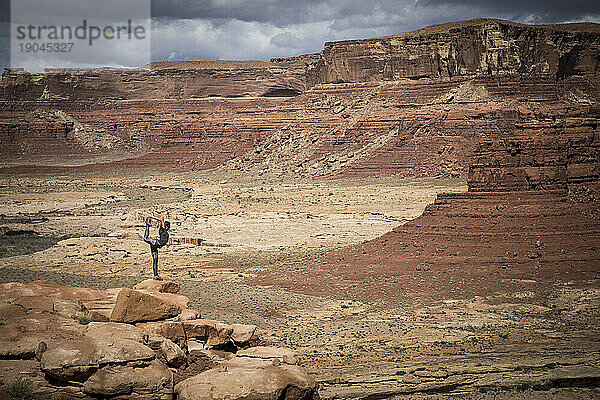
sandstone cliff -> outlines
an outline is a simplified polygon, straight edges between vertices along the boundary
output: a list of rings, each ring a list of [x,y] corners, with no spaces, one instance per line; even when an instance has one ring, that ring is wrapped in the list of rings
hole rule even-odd
[[[386,81],[403,79],[436,78],[450,78],[455,76],[525,74],[532,76],[552,75],[558,79],[574,75],[597,74],[600,67],[598,56],[600,49],[600,27],[596,24],[524,25],[501,20],[479,19],[469,21],[431,26],[412,32],[387,37],[326,43],[316,63],[310,67],[307,74],[310,83],[362,82],[369,81]]]
[[[115,100],[166,99],[185,99],[209,97],[251,97],[281,95],[286,96],[296,95],[305,89],[303,71],[292,68],[280,68],[272,64],[247,61],[232,62],[204,61],[191,61],[187,62],[169,62],[153,63],[141,69],[92,69],[88,70],[50,69],[45,73],[32,75],[21,71],[5,71],[0,82],[0,93],[5,101],[46,101],[57,100],[65,102],[85,102]]]
[[[309,264],[312,268],[289,273],[264,274],[257,281],[277,284],[299,292],[316,290],[311,284],[346,293],[353,298],[404,297],[410,294],[433,297],[469,297],[494,288],[509,290],[520,279],[544,286],[565,278],[581,281],[594,277],[600,265],[600,230],[598,226],[600,189],[600,113],[599,109],[598,25],[572,25],[529,27],[500,21],[480,20],[434,27],[393,37],[327,44],[315,68],[317,78],[323,82],[305,94],[325,93],[336,96],[340,114],[348,113],[344,129],[329,139],[328,148],[345,157],[331,162],[342,175],[369,175],[383,172],[419,175],[425,171],[447,174],[456,171],[468,176],[468,193],[441,195],[417,218],[374,240],[307,260],[285,260],[292,268]],[[439,48],[464,49],[439,59]],[[412,58],[392,55],[409,47]],[[371,146],[366,155],[355,150]]]
[[[475,20],[423,28],[414,32],[379,38],[327,43],[323,52],[267,62],[249,61],[202,61],[154,63],[137,70],[93,71],[55,70],[39,75],[7,71],[0,81],[0,127],[1,155],[12,165],[40,164],[61,169],[61,165],[100,164],[102,168],[153,168],[183,170],[222,168],[276,176],[368,176],[374,174],[395,174],[403,176],[466,176],[471,155],[481,139],[536,133],[549,128],[559,131],[565,127],[573,135],[589,135],[596,131],[599,77],[600,27],[596,24],[530,26],[495,20]],[[59,113],[67,116],[61,120],[29,118],[33,115],[53,115]],[[88,146],[100,137],[120,146]],[[75,134],[74,125],[88,127],[89,137]]]
[[[0,394],[3,398],[52,399],[61,398],[76,399],[139,399],[172,400],[176,396],[181,399],[196,398],[199,393],[207,399],[244,399],[248,398],[275,399],[284,397],[290,400],[308,400],[318,396],[315,381],[300,368],[294,352],[284,348],[256,345],[262,343],[255,334],[257,327],[253,325],[231,324],[201,318],[198,312],[186,308],[190,299],[177,293],[179,286],[176,282],[147,280],[138,284],[135,289],[121,288],[102,290],[65,286],[38,280],[26,284],[15,282],[0,284],[0,336],[2,343],[0,350]]]

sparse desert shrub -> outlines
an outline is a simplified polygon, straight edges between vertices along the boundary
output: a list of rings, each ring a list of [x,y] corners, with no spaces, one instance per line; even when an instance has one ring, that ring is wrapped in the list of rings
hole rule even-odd
[[[2,385],[0,388],[11,396],[12,399],[17,400],[34,400],[34,392],[35,392],[33,383],[31,381],[21,378],[13,380],[10,384]]]
[[[77,317],[78,322],[82,325],[86,325],[90,323],[91,321],[90,317],[86,315],[81,315]]]
[[[0,326],[4,325],[5,322],[3,317],[0,317]]]

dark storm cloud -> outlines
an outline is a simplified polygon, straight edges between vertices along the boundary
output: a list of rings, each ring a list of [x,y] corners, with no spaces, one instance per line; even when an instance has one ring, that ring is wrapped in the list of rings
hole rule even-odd
[[[311,9],[318,6],[321,2],[314,0],[303,1],[285,0],[279,1],[263,0],[162,0],[152,0],[152,15],[156,18],[183,19],[235,19],[246,22],[267,22],[279,26],[297,23],[319,16],[312,14]]]
[[[482,17],[492,17],[526,23],[554,23],[586,20],[600,22],[600,2],[580,1],[495,0],[491,1],[460,0],[456,1],[442,0],[304,0],[153,0],[152,11],[154,24],[153,47],[153,59],[184,59],[243,58],[264,59],[321,51],[324,42],[330,41],[388,35],[412,30],[432,24]]]
[[[289,25],[325,21],[334,21],[341,20],[355,16],[367,16],[374,13],[385,12],[392,15],[397,14],[399,10],[414,4],[415,0],[376,0],[372,1],[358,0],[152,0],[152,14],[154,18],[163,19],[234,19],[246,22],[252,22],[267,23],[279,27],[284,27]]]
[[[355,0],[220,0],[152,0],[152,15],[157,18],[182,19],[236,19],[241,21],[267,23],[280,27],[292,24],[330,20],[351,20],[353,16],[368,16],[381,11],[393,18],[402,14],[404,10],[411,9],[422,11],[429,9],[443,8],[447,10],[469,8],[478,12],[481,16],[512,17],[525,21],[532,17],[537,17],[540,23],[560,22],[573,19],[580,19],[586,16],[597,16],[600,12],[600,2],[585,0],[562,1],[516,0],[481,1],[473,0],[405,0],[377,0],[371,1]]]
[[[584,19],[589,16],[592,17],[600,15],[600,2],[587,0],[499,0],[493,1],[459,0],[452,1],[444,0],[418,0],[417,5],[426,8],[432,8],[437,7],[450,8],[454,6],[463,6],[470,7],[491,16],[500,16],[507,18],[542,23],[553,23]]]
[[[492,17],[526,23],[552,23],[582,21],[600,22],[600,1],[565,0],[561,1],[517,0],[353,0],[150,0],[152,4],[152,60],[221,59],[256,59],[267,60],[272,57],[283,57],[320,51],[326,41],[362,38],[388,35],[420,28],[428,25],[481,17]],[[0,0],[0,32],[2,21],[8,20],[9,9],[7,0]]]

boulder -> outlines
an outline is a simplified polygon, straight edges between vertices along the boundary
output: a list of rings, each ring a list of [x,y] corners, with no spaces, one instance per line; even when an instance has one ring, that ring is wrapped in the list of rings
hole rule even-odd
[[[192,320],[199,319],[201,316],[199,312],[195,310],[191,309],[184,309],[181,313],[179,317],[182,321]]]
[[[233,330],[231,326],[218,321],[205,319],[197,319],[199,320],[185,321],[182,323],[187,338],[198,339],[206,342],[206,345],[212,347],[221,346],[230,341]]]
[[[137,324],[136,326],[149,334],[158,335],[171,340],[176,343],[181,347],[186,347],[186,334],[184,330],[183,324],[181,322],[165,321],[161,321],[159,322],[152,322]]]
[[[316,391],[316,384],[314,380],[297,366],[284,365],[277,367],[271,365],[258,368],[245,368],[241,367],[227,368],[220,367],[209,370],[181,382],[175,386],[175,392],[178,400],[283,400],[311,400]]]
[[[182,308],[178,305],[164,300],[151,295],[127,288],[123,288],[117,297],[115,305],[111,314],[111,320],[117,322],[136,323],[134,322],[154,321],[174,317],[180,313]]]
[[[148,347],[135,341],[127,339],[113,340],[94,338],[87,338],[78,340],[70,340],[49,344],[47,349],[41,356],[40,367],[43,372],[57,379],[64,380],[78,379],[86,376],[107,364],[118,364],[143,361],[148,362],[155,358],[155,353]]]
[[[91,322],[87,327],[86,336],[92,338],[120,340],[127,339],[146,344],[148,334],[141,329],[131,325],[112,322]]]
[[[166,280],[161,280],[147,279],[135,285],[133,289],[139,290],[143,290],[152,292],[171,293],[177,293],[180,289],[180,285],[172,281]]]
[[[160,354],[165,361],[170,366],[177,368],[184,364],[186,360],[186,356],[182,349],[176,344],[170,340],[165,338],[160,345]]]
[[[184,321],[182,323],[187,339],[193,339],[206,340],[208,336],[209,330],[214,329],[218,321],[214,320],[204,319],[196,319],[198,320]]]
[[[233,328],[226,324],[218,322],[214,327],[214,329],[210,329],[208,337],[206,343],[207,346],[212,347],[221,346],[225,344],[231,340],[231,336],[233,332]]]
[[[231,338],[238,344],[245,344],[249,342],[254,335],[257,328],[255,325],[232,324],[233,332]]]
[[[180,307],[182,310],[187,309],[190,301],[188,297],[181,295],[170,293],[164,293],[152,291],[143,290],[139,290],[138,292],[147,294],[162,300],[168,303],[174,304]]]
[[[141,367],[137,367],[122,365],[112,365],[103,367],[92,375],[85,382],[83,386],[84,393],[94,396],[103,397],[122,395],[130,395],[133,393],[140,395],[144,395],[144,399],[171,399],[173,380],[171,371],[162,363],[157,360],[155,360],[148,365]]]
[[[236,354],[237,357],[244,357],[262,359],[277,359],[283,363],[293,365],[297,364],[297,359],[294,352],[292,350],[284,348],[267,346],[258,346],[238,351]]]

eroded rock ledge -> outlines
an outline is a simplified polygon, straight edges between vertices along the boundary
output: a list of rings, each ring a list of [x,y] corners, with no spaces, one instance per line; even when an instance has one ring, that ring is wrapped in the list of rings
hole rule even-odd
[[[200,318],[200,313],[187,308],[189,298],[176,294],[179,288],[175,282],[146,280],[134,288],[99,290],[63,286],[41,281],[26,284],[10,283],[0,285],[0,336],[2,343],[0,350],[0,379],[7,387],[20,383],[37,399],[84,399],[101,398],[124,399],[173,399],[176,392],[179,399],[313,399],[317,394],[316,381],[299,367],[293,351],[281,348],[262,346],[254,325],[230,324]]]
[[[385,37],[327,43],[320,53],[264,62],[242,61],[200,61],[156,63],[134,71],[117,70],[111,71],[55,70],[36,75],[7,70],[0,80],[0,154],[19,170],[51,172],[46,167],[82,169],[117,168],[158,168],[168,170],[198,170],[218,167],[280,177],[357,176],[385,175],[466,177],[469,159],[480,140],[512,134],[527,122],[530,130],[549,126],[540,116],[549,116],[554,127],[567,126],[572,133],[593,131],[597,125],[600,25],[591,23],[535,26],[497,20],[481,19],[428,27],[412,32]],[[22,167],[27,164],[44,165],[40,167]]]

